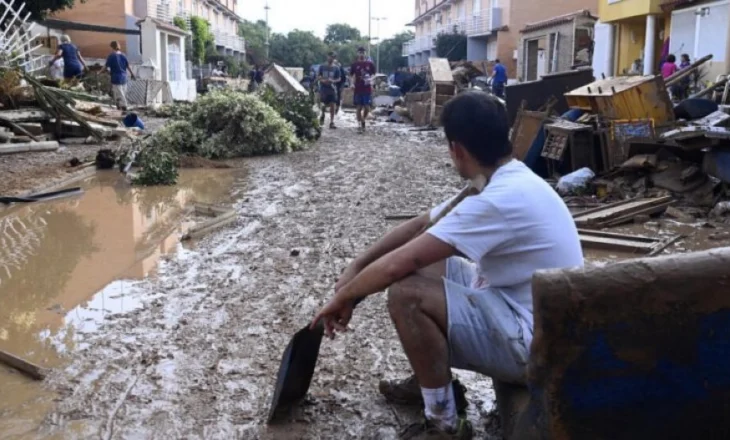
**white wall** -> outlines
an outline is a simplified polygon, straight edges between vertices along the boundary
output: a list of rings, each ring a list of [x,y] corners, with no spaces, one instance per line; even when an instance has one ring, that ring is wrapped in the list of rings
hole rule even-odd
[[[705,80],[714,80],[716,75],[720,73],[725,73],[728,62],[728,24],[730,20],[730,1],[725,0],[719,2],[696,4],[689,8],[673,11],[670,35],[670,53],[674,54],[679,62],[681,54],[687,53],[693,61],[709,54],[713,54],[713,59],[707,64],[709,76]],[[704,16],[696,13],[704,9]]]

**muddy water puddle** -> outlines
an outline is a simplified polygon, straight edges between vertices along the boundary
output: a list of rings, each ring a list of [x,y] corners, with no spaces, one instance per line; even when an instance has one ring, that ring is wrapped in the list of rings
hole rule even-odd
[[[77,335],[95,331],[107,316],[132,310],[140,306],[135,284],[153,273],[161,256],[181,250],[180,237],[192,203],[231,203],[231,189],[239,174],[232,170],[182,170],[177,187],[130,188],[117,172],[102,172],[80,184],[85,191],[81,196],[37,204],[18,205],[0,211],[0,348],[44,367],[52,368],[63,365],[64,355],[79,348]],[[35,382],[0,364],[0,438],[33,438],[30,434],[53,405],[54,395]]]

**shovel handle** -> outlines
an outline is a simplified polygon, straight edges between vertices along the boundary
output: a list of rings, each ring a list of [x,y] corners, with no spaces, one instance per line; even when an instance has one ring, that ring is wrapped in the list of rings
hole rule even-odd
[[[476,194],[480,191],[472,185],[469,185],[462,190],[443,210],[426,224],[411,240],[421,235],[443,218],[457,206],[462,201],[467,197]],[[363,301],[367,297],[363,297],[355,300],[353,304],[353,309]],[[323,325],[321,321],[317,325]]]

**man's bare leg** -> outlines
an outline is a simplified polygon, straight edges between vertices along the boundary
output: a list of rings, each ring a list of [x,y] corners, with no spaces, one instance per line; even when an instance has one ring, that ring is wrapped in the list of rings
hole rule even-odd
[[[334,121],[336,105],[333,103],[331,104],[330,105],[330,126],[331,128],[335,128],[335,124]]]
[[[440,428],[447,430],[455,429],[457,424],[457,413],[449,359],[447,306],[444,286],[441,278],[445,271],[445,262],[441,262],[438,266],[427,268],[391,286],[388,293],[388,308],[401,342],[421,389],[425,407],[426,417]]]
[[[365,131],[366,125],[366,121],[369,114],[369,106],[363,106],[362,109],[363,109],[363,113],[361,121],[362,129],[364,131]]]
[[[358,104],[356,111],[358,126],[358,132],[362,132],[363,116],[362,118],[363,107],[359,105]]]

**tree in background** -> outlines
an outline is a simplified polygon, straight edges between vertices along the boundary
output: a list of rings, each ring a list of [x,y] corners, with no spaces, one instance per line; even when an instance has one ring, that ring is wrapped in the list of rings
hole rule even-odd
[[[466,59],[467,49],[467,38],[465,34],[457,32],[455,28],[453,32],[447,33],[439,33],[436,39],[436,53],[438,57],[446,58],[450,61],[458,61]]]
[[[380,45],[380,70],[384,73],[389,73],[395,71],[398,67],[407,67],[407,58],[402,56],[402,47],[404,43],[413,39],[415,35],[410,31],[395,34],[392,38],[384,39]]]
[[[190,30],[185,19],[179,16],[173,18],[173,24],[179,28],[185,31],[190,31]],[[186,60],[193,62],[193,46],[188,39],[185,45],[185,56]]]
[[[319,64],[325,60],[327,51],[327,47],[322,40],[317,37],[313,32],[309,31],[293,30],[286,35],[280,34],[272,34],[270,41],[270,60],[284,67],[302,67],[307,72],[313,64]]]
[[[254,64],[262,64],[266,62],[266,40],[267,26],[265,21],[259,20],[256,22],[245,20],[239,26],[239,35],[245,39],[247,57],[248,55]]]
[[[45,19],[47,15],[54,12],[72,8],[75,4],[75,0],[12,0],[11,2],[13,9],[17,11],[23,3],[25,3],[25,7],[22,12],[23,17],[30,11],[31,15],[29,19],[31,21],[41,20]],[[77,0],[78,3],[84,3],[88,0]]]
[[[201,17],[194,16],[190,18],[192,37],[192,55],[191,60],[195,65],[200,65],[205,61],[206,55],[216,54],[215,50],[214,37],[211,31],[209,22]]]
[[[359,30],[345,23],[329,24],[326,29],[326,34],[324,39],[324,43],[329,45],[336,44],[351,43],[362,40],[362,36]]]

